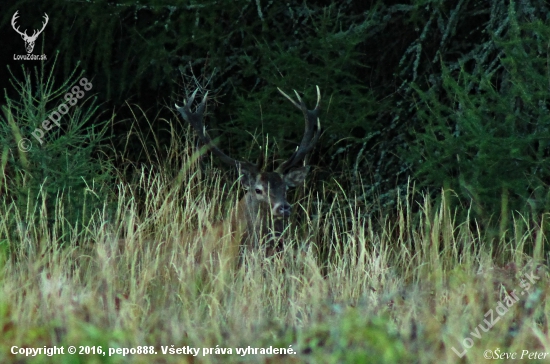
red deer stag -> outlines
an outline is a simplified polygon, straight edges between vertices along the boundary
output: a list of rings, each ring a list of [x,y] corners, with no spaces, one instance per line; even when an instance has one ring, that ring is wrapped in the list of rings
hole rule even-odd
[[[296,91],[297,102],[279,89],[277,90],[304,114],[305,122],[305,131],[300,144],[290,158],[282,163],[272,172],[261,171],[261,163],[256,164],[231,158],[213,143],[205,130],[203,119],[208,92],[204,96],[195,112],[191,112],[191,106],[194,101],[198,90],[191,95],[183,107],[175,105],[180,114],[193,128],[202,142],[223,162],[238,169],[241,178],[241,182],[246,191],[245,195],[238,203],[230,217],[230,226],[232,238],[231,247],[221,247],[229,250],[228,254],[234,258],[239,257],[239,243],[243,249],[256,249],[261,246],[268,256],[279,250],[287,219],[292,209],[286,198],[286,192],[289,187],[297,186],[303,182],[310,166],[297,166],[313,148],[320,136],[320,124],[318,116],[320,109],[321,94],[317,85],[317,103],[314,109],[308,110],[306,106]],[[217,244],[228,245],[221,242]]]

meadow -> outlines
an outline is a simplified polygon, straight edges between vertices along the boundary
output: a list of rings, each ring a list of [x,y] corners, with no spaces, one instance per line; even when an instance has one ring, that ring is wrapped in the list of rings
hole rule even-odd
[[[544,231],[547,215],[526,218],[516,213],[512,226],[499,241],[490,240],[474,219],[461,221],[456,210],[447,206],[445,195],[452,195],[452,190],[432,197],[419,193],[411,182],[406,196],[399,196],[397,205],[386,214],[369,215],[370,205],[348,194],[333,181],[317,185],[307,182],[288,197],[294,204],[293,223],[287,233],[284,252],[267,258],[263,251],[247,251],[238,268],[219,267],[216,260],[198,263],[195,258],[213,222],[222,220],[242,192],[203,152],[196,152],[189,129],[186,134],[176,136],[165,150],[167,159],[150,152],[149,163],[129,167],[130,173],[117,173],[102,206],[84,221],[72,225],[60,193],[57,203],[47,203],[46,193],[22,203],[3,193],[0,209],[0,231],[2,252],[0,264],[0,363],[436,363],[479,363],[499,358],[505,361],[514,359],[539,362],[545,353],[550,353],[547,258],[543,249],[548,242]],[[103,186],[90,184],[85,193],[91,200]],[[52,347],[63,348],[64,354],[49,356]],[[78,353],[68,354],[69,346],[74,346]]]

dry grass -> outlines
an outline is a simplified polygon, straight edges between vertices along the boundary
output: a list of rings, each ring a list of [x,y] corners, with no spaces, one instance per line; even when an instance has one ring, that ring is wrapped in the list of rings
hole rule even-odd
[[[548,275],[541,246],[548,244],[538,221],[518,219],[509,233],[492,249],[478,229],[459,221],[445,208],[426,198],[419,207],[410,202],[397,206],[392,218],[361,219],[368,208],[340,192],[325,192],[322,201],[331,195],[331,206],[322,205],[317,191],[308,190],[295,209],[305,222],[291,231],[291,242],[281,257],[267,259],[258,252],[248,252],[244,264],[235,270],[221,269],[217,262],[197,264],[195,258],[203,242],[202,229],[220,217],[220,203],[237,194],[223,187],[219,173],[202,173],[188,154],[181,153],[166,159],[183,168],[171,176],[165,163],[160,169],[139,169],[134,182],[120,180],[116,188],[117,211],[99,210],[86,228],[69,227],[64,221],[64,210],[47,211],[42,201],[30,201],[26,211],[19,211],[4,198],[0,213],[0,229],[12,251],[0,263],[0,362],[199,363],[233,362],[386,363],[482,362],[486,349],[521,355],[523,350],[550,352],[547,323],[550,312],[547,305]],[[157,355],[74,355],[25,357],[9,353],[13,346],[24,347],[65,346],[65,353],[69,345],[109,348],[128,348],[154,345]],[[162,355],[161,346],[202,348],[232,348],[232,355]],[[480,327],[491,309],[496,319],[498,304],[514,289],[519,298],[486,333]],[[298,353],[290,355],[237,355],[236,348],[292,348]],[[526,273],[540,277],[527,291],[520,281]],[[452,349],[463,352],[463,339],[471,337],[473,345],[461,360]],[[46,216],[56,216],[56,227],[46,227]],[[16,232],[8,216],[16,216]],[[521,252],[532,246],[533,257]],[[493,251],[503,252],[502,258],[493,258]],[[174,150],[190,150],[189,145]],[[70,242],[60,248],[60,241]]]

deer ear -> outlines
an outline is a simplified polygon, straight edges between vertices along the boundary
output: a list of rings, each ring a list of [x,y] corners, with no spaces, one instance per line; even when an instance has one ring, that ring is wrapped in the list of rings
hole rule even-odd
[[[309,170],[309,166],[304,166],[292,170],[286,174],[285,174],[283,178],[285,183],[288,187],[295,187],[303,182]]]
[[[241,169],[240,174],[241,174],[240,179],[240,181],[243,187],[247,190],[254,184],[255,184],[255,174],[254,174],[249,171],[245,169]]]

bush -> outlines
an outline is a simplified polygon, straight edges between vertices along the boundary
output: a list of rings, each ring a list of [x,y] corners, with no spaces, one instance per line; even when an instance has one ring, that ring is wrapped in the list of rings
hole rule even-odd
[[[494,37],[496,57],[476,58],[475,63],[470,59],[459,61],[460,68],[454,71],[443,63],[441,80],[424,92],[418,84],[414,85],[420,99],[416,108],[419,121],[409,160],[415,167],[417,177],[424,186],[443,186],[456,192],[460,203],[467,206],[470,201],[474,214],[484,225],[495,227],[498,220],[500,224],[500,237],[507,230],[512,210],[537,215],[549,208],[548,182],[550,177],[550,171],[547,161],[550,152],[549,137],[550,118],[548,107],[550,96],[547,60],[549,55],[547,45],[550,40],[550,27],[539,19],[532,21],[518,21],[512,2],[508,11],[509,28],[505,34]],[[462,209],[465,215],[469,209]]]
[[[11,82],[19,97],[18,99],[10,98],[5,90],[7,104],[1,108],[3,112],[0,116],[0,139],[3,146],[2,157],[0,190],[4,195],[3,203],[7,205],[14,204],[27,214],[23,218],[27,226],[18,226],[18,234],[22,234],[36,224],[44,224],[49,227],[50,233],[61,239],[65,228],[76,228],[90,219],[95,209],[103,206],[103,202],[111,176],[108,168],[103,165],[99,151],[100,143],[106,142],[107,120],[98,120],[99,116],[94,117],[98,107],[88,93],[85,99],[84,86],[89,89],[92,85],[91,80],[85,81],[83,71],[74,70],[68,79],[56,87],[53,75],[55,60],[49,73],[43,67],[30,72],[23,68],[24,79],[19,82],[14,76]],[[46,206],[47,216],[38,216],[37,212],[42,204]],[[62,214],[64,219],[56,220]],[[67,108],[59,105],[64,103]]]

